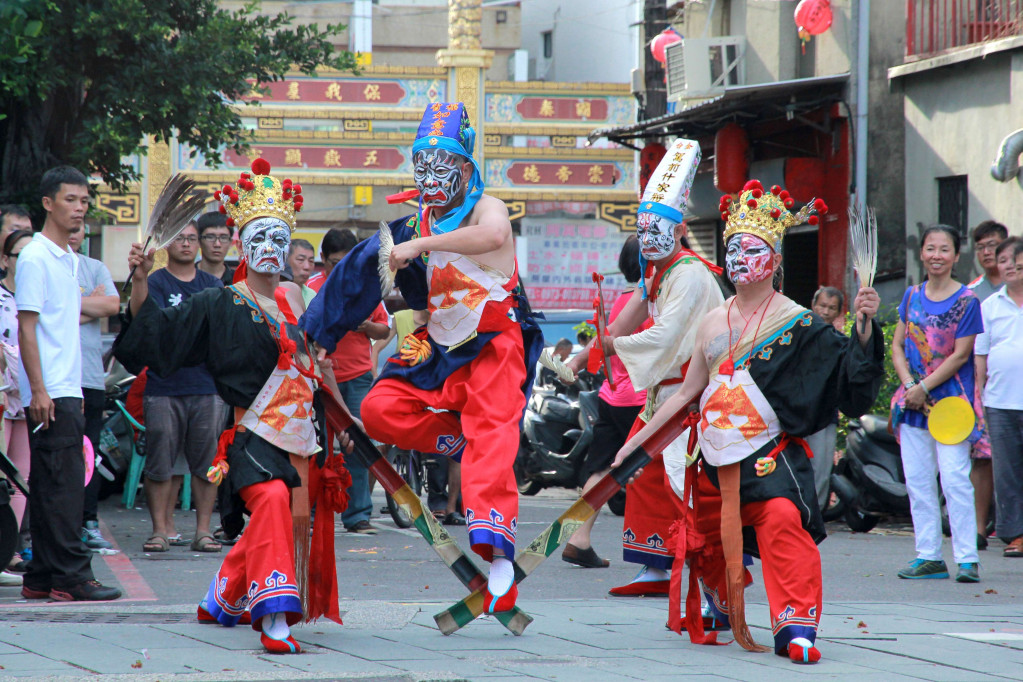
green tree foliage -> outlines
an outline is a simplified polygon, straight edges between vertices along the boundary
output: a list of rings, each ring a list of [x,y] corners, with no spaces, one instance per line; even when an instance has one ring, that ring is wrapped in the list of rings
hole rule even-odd
[[[899,379],[894,367],[891,351],[891,345],[895,330],[899,319],[897,305],[886,305],[881,307],[875,319],[881,324],[882,329],[886,343],[886,352],[884,362],[884,372],[881,388],[877,398],[867,413],[885,417],[889,416],[891,400],[900,383]],[[837,449],[844,451],[846,437],[848,433],[848,419],[845,415],[840,413],[838,433]],[[852,333],[854,319],[851,314],[847,314],[844,330],[847,335]]]
[[[66,163],[100,175],[107,184],[119,189],[139,178],[137,171],[123,159],[144,151],[138,144],[149,134],[162,141],[175,137],[216,165],[226,147],[241,151],[249,139],[239,116],[230,106],[252,91],[252,83],[263,84],[282,79],[293,67],[311,75],[319,66],[347,71],[356,68],[354,54],[336,49],[330,40],[343,30],[343,25],[298,25],[286,14],[260,15],[257,1],[235,10],[221,9],[215,0],[0,0],[0,114],[0,202],[17,201],[36,206],[38,181],[47,168]]]

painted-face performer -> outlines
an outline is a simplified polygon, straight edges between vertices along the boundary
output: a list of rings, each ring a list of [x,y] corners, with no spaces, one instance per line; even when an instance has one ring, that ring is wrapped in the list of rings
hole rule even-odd
[[[223,433],[209,479],[221,483],[221,518],[229,536],[241,532],[243,509],[251,515],[244,534],[226,557],[198,609],[198,620],[229,626],[250,621],[270,653],[299,653],[300,647],[290,633],[290,624],[324,615],[340,624],[333,543],[333,514],[343,510],[350,478],[339,457],[322,457],[311,416],[313,392],[323,380],[336,393],[332,375],[323,378],[295,318],[305,310],[299,287],[280,281],[298,211],[303,203],[300,186],[270,176],[270,164],[258,158],[234,186],[216,194],[230,226],[239,225],[243,259],[231,287],[206,290],[179,306],[160,310],[148,297],[147,274],[153,266],[153,253],[144,254],[140,244],[133,245],[128,263],[136,269],[129,306],[130,323],[117,345],[116,356],[133,373],[146,366],[165,376],[181,367],[205,364],[222,398],[235,409],[235,427]],[[310,500],[316,503],[316,522],[308,556]],[[318,454],[323,467],[309,461]]]
[[[399,353],[389,361],[361,406],[366,432],[375,439],[405,448],[462,458],[462,497],[472,549],[491,564],[484,608],[488,613],[512,609],[517,595],[512,569],[517,522],[518,494],[512,467],[518,448],[520,423],[542,340],[519,283],[510,222],[504,202],[483,193],[483,183],[472,153],[475,136],[462,103],[428,105],[412,149],[420,213],[392,222],[388,230],[357,245],[333,271],[300,323],[317,342],[329,351],[343,335],[365,320],[382,298],[378,269],[396,271],[395,283],[423,326],[399,342]]]
[[[647,390],[647,404],[633,425],[633,433],[643,426],[679,388],[692,355],[699,321],[724,300],[714,274],[722,272],[689,249],[683,216],[701,155],[698,142],[678,138],[666,153],[646,186],[637,218],[641,268],[645,277],[641,296],[634,296],[610,326],[604,345],[605,354],[620,357],[636,390]],[[672,479],[680,491],[685,468],[685,438],[680,438],[652,461],[638,479],[628,487],[623,528],[623,559],[642,566],[633,582],[610,589],[612,596],[638,596],[669,593],[668,573],[674,559],[667,542],[677,514],[673,506],[664,502],[665,487]],[[632,333],[648,316],[654,322],[648,329]]]
[[[652,431],[677,415],[686,404],[700,395],[699,442],[711,490],[698,501],[697,530],[707,542],[699,569],[708,597],[729,621],[737,642],[749,650],[765,650],[754,643],[745,622],[743,551],[761,558],[776,653],[802,663],[819,661],[820,653],[814,644],[822,607],[821,559],[816,544],[826,536],[816,499],[809,450],[802,438],[826,426],[837,407],[850,416],[861,416],[875,400],[883,372],[884,342],[879,326],[873,321],[880,299],[872,288],[860,288],[853,307],[857,314],[870,321],[850,339],[772,288],[772,275],[781,263],[780,245],[786,228],[805,222],[816,223],[827,207],[820,200],[792,214],[789,194],[775,185],[768,193],[756,180],[748,182],[737,201],[722,197],[727,273],[738,293],[705,317],[699,327],[694,354],[681,390],[669,399],[651,421],[619,454],[618,462]],[[696,625],[687,613],[686,624],[692,638]]]

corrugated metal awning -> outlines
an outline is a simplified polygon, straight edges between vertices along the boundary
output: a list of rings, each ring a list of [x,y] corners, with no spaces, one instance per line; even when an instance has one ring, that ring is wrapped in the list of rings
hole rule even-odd
[[[626,143],[627,140],[684,135],[693,138],[714,133],[727,122],[742,118],[751,119],[761,122],[775,118],[795,119],[805,113],[842,99],[843,93],[849,78],[848,72],[836,75],[743,86],[727,89],[723,94],[673,113],[621,127],[597,129],[587,136],[589,142],[605,137],[612,141]]]

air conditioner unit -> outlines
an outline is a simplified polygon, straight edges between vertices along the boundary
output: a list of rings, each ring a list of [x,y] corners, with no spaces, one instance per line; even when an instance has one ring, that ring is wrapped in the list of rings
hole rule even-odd
[[[706,99],[720,95],[728,88],[745,84],[744,54],[746,41],[744,36],[725,36],[705,39],[686,39],[666,46],[667,99],[671,101]]]

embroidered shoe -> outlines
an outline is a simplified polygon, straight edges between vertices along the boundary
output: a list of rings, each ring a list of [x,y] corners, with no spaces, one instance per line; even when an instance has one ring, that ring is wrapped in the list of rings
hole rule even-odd
[[[898,572],[898,577],[904,579],[946,579],[950,577],[944,560],[924,560],[919,558],[910,562],[908,567],[903,569]]]
[[[518,594],[518,589],[517,584],[513,583],[509,590],[502,595],[496,596],[491,593],[489,589],[489,584],[485,587],[483,592],[484,602],[484,613],[491,614],[509,611],[515,606]]]
[[[282,639],[276,639],[269,636],[264,631],[260,636],[261,643],[268,652],[272,654],[294,654],[301,653],[301,648],[299,644],[290,634]]]
[[[809,640],[799,637],[790,641],[787,648],[788,657],[793,662],[800,664],[810,664],[817,663],[821,658],[821,653]]]
[[[219,622],[215,617],[205,609],[202,603],[197,608],[197,621],[202,624],[218,624]],[[249,611],[245,611],[240,617],[236,624],[243,625],[251,625],[251,615]]]
[[[960,563],[958,572],[955,581],[961,583],[975,583],[979,582],[978,563]]]

